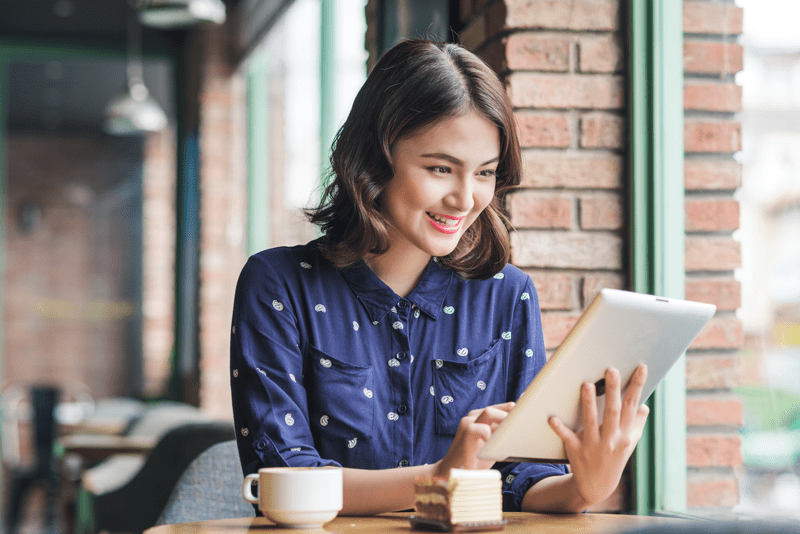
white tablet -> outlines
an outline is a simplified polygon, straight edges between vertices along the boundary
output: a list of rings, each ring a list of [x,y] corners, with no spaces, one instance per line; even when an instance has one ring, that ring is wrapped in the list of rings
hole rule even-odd
[[[624,385],[640,363],[648,365],[648,377],[642,393],[643,403],[717,310],[714,305],[604,288],[591,303],[565,340],[526,388],[511,413],[498,427],[479,453],[479,457],[484,460],[559,463],[568,463],[562,441],[549,426],[548,419],[555,415],[576,432],[581,426],[580,407],[580,387],[585,382],[595,382],[601,394],[605,369],[613,366],[619,369]],[[598,415],[602,423],[605,395],[598,395]]]

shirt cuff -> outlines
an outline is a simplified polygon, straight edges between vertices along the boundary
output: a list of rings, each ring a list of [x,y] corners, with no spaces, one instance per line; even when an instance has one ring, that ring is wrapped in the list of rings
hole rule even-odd
[[[525,494],[533,485],[547,477],[567,474],[567,465],[545,464],[510,463],[499,466],[502,478],[503,510],[509,512],[521,511],[521,505]]]

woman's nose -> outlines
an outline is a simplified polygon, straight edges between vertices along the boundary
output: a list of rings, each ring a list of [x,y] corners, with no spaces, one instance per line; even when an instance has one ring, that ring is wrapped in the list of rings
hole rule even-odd
[[[449,196],[451,205],[459,211],[464,213],[470,211],[474,205],[474,201],[473,194],[474,186],[470,177],[466,177],[454,182],[452,191]]]

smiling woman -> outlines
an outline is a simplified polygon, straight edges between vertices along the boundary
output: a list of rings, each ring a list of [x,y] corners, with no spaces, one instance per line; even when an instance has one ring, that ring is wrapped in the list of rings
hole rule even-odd
[[[500,80],[478,57],[457,45],[416,40],[398,43],[381,58],[360,91],[334,145],[331,161],[333,177],[318,208],[308,212],[311,221],[322,227],[323,236],[307,245],[267,250],[250,257],[237,284],[231,333],[231,388],[240,459],[246,474],[265,466],[342,466],[344,487],[344,515],[360,515],[407,509],[414,505],[414,476],[446,476],[451,468],[490,469],[494,462],[478,459],[478,453],[546,359],[538,297],[531,278],[508,262],[511,248],[501,202],[504,192],[520,183],[521,157],[510,103]],[[505,510],[577,512],[608,497],[618,485],[621,473],[641,433],[647,409],[638,407],[646,370],[635,374],[622,401],[619,372],[608,370],[603,432],[594,419],[584,419],[587,435],[580,437],[554,423],[554,432],[571,443],[569,458],[577,465],[574,476],[558,465],[499,463]],[[587,382],[583,398],[594,405],[595,387]]]

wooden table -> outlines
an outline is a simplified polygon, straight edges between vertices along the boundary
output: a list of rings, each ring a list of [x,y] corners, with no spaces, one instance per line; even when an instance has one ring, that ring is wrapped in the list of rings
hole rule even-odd
[[[146,455],[152,450],[156,443],[156,439],[151,437],[131,437],[111,435],[75,434],[59,438],[58,443],[63,448],[64,454],[78,454],[85,460],[102,460],[115,455],[126,454]]]
[[[338,517],[317,530],[288,529],[280,528],[265,518],[252,518],[226,519],[157,526],[146,530],[145,534],[287,534],[303,532],[350,534],[408,534],[411,530],[407,512],[370,517]],[[659,517],[590,513],[578,514],[505,513],[504,517],[509,521],[498,534],[559,534],[577,532],[585,534],[626,532],[635,528],[653,525],[681,523],[685,520]],[[427,531],[414,530],[415,533],[423,533]]]

